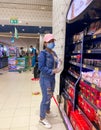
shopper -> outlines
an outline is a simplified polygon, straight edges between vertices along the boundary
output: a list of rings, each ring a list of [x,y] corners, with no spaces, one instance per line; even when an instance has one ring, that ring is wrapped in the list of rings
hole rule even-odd
[[[39,75],[38,64],[38,59],[37,61],[38,57],[37,59],[39,51],[35,48],[33,48],[32,44],[30,47],[30,50],[32,58],[32,62],[33,72],[32,72],[34,76],[34,77],[30,79],[33,80],[39,79]]]
[[[58,60],[58,58],[56,54],[52,49],[54,48],[55,44],[55,39],[53,35],[54,34],[46,34],[44,37],[44,47],[45,49],[41,51],[38,57],[38,67],[40,71],[40,85],[42,93],[42,100],[40,106],[40,121],[39,121],[43,126],[47,128],[51,128],[52,127],[50,123],[47,121],[46,116],[49,117],[54,117],[57,115],[55,114],[50,111],[50,107],[51,99],[52,98],[55,87],[55,74],[60,72],[61,70],[61,66],[62,65],[58,66],[58,61],[62,62],[60,61],[62,60]]]
[[[33,71],[34,77],[32,80],[39,80],[39,76],[40,72],[38,68],[38,57],[39,51],[37,49],[35,55],[36,55],[36,59],[35,64]]]
[[[32,57],[32,67],[36,66],[35,65],[36,57],[35,53],[36,55],[36,48],[34,48],[31,44],[30,49],[30,54]]]
[[[26,54],[23,47],[20,47],[20,57],[24,57]]]

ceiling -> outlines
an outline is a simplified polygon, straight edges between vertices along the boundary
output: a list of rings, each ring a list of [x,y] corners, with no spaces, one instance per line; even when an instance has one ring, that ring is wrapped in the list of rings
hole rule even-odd
[[[44,33],[48,31],[51,32],[52,28],[51,29],[52,23],[52,0],[0,0],[0,32],[10,32],[15,29],[13,28],[16,26],[18,30],[19,33]],[[18,23],[11,23],[10,20],[12,19],[17,19],[18,21]]]
[[[28,43],[33,44],[34,44],[35,39],[39,39],[39,34],[44,34],[48,32],[52,33],[52,0],[0,0],[0,42],[9,44],[9,43],[11,44],[10,38],[12,37],[12,34],[14,34],[15,28],[15,26],[18,32],[19,38],[20,39],[15,39],[15,46],[16,44],[18,45],[20,41],[21,46],[22,45],[27,45]],[[10,19],[17,19],[18,21],[18,23],[12,23],[11,24]]]
[[[52,0],[8,0],[10,1],[6,0],[0,0],[0,8],[12,8],[16,9],[14,8],[19,9],[33,10],[37,10],[40,11],[38,10],[51,11],[52,9]]]
[[[52,0],[0,0],[0,24],[2,24],[11,25],[10,20],[11,19],[17,19],[18,21],[18,23],[16,24],[30,26],[30,25],[37,26],[51,26],[52,24]]]

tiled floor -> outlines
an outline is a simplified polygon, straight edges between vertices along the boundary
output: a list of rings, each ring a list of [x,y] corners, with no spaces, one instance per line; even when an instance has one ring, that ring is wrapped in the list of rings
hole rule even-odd
[[[17,73],[19,72],[5,72],[1,75],[0,76],[0,130],[45,130],[47,129],[42,126],[40,126],[39,121],[39,109],[41,98],[41,94],[37,95],[33,95],[33,92],[39,91],[40,93],[39,81],[32,81],[31,79],[33,75],[32,76],[31,71],[26,71],[28,72]],[[50,130],[66,130],[62,119],[61,118],[57,107],[53,100],[52,101],[52,110],[58,114],[58,117],[54,118],[54,119],[52,118],[48,119],[52,125],[52,129]]]

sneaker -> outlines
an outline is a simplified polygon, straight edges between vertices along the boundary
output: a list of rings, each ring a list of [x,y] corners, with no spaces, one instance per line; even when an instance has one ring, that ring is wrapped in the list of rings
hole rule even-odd
[[[45,119],[41,120],[40,119],[39,123],[44,126],[44,127],[49,129],[52,128],[51,124]]]
[[[57,116],[57,114],[52,112],[48,113],[46,113],[46,116],[50,118],[58,117]]]

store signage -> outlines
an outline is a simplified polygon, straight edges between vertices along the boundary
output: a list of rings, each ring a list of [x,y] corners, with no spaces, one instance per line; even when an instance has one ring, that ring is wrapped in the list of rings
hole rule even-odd
[[[11,18],[10,19],[10,23],[13,24],[18,24],[18,18],[14,17],[13,17]]]
[[[71,5],[67,16],[67,20],[73,20],[74,19],[82,13],[90,4],[93,0],[74,0]]]

